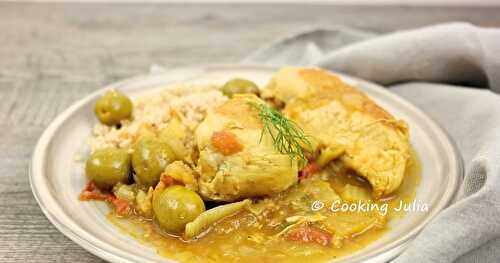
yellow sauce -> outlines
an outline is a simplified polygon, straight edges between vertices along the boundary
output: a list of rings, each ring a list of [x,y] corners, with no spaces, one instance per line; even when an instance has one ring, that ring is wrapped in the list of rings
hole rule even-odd
[[[146,220],[140,217],[131,217],[123,218],[112,213],[107,217],[112,223],[124,232],[132,236],[139,241],[156,249],[160,255],[183,262],[270,262],[284,260],[288,262],[322,262],[351,254],[365,247],[382,236],[385,232],[389,230],[387,224],[381,227],[370,227],[357,234],[343,240],[343,247],[337,248],[332,246],[326,247],[315,244],[306,244],[295,241],[289,241],[276,237],[276,231],[268,227],[257,228],[255,223],[257,219],[250,211],[243,211],[235,215],[225,218],[212,227],[207,233],[197,240],[187,242],[178,237],[167,235],[161,232],[151,220]],[[400,202],[411,203],[415,197],[417,186],[419,185],[421,168],[416,154],[412,151],[403,182],[399,189],[393,194],[383,200],[388,203],[389,207],[386,219],[390,221],[403,217],[405,212],[395,212],[393,208],[398,207]],[[370,189],[369,184],[355,176],[345,174],[329,176],[328,180],[332,188],[337,192],[341,192],[343,187],[348,184]],[[259,237],[263,237],[268,241],[262,241]]]

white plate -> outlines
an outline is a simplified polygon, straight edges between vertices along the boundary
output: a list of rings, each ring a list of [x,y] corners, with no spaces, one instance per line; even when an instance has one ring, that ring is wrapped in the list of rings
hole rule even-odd
[[[155,250],[142,244],[120,232],[106,220],[107,206],[97,202],[79,202],[78,196],[85,183],[83,162],[75,162],[75,155],[87,156],[89,151],[86,142],[96,121],[93,108],[96,99],[104,90],[100,90],[78,101],[57,117],[43,133],[35,148],[30,169],[30,182],[33,193],[45,215],[61,232],[90,252],[106,260],[113,262],[172,262],[156,254]],[[430,205],[428,213],[410,212],[402,219],[391,223],[391,230],[380,239],[356,253],[339,260],[343,262],[358,262],[362,261],[383,262],[393,258],[401,252],[412,238],[440,211],[448,205],[457,189],[463,173],[462,161],[451,140],[439,126],[419,109],[384,88],[360,79],[342,75],[344,79],[365,92],[381,106],[397,117],[407,121],[410,128],[411,141],[421,159],[422,167],[422,179],[415,198]],[[183,81],[202,83],[222,83],[230,78],[237,77],[248,78],[263,86],[269,80],[275,68],[259,66],[225,65],[178,69],[163,73],[143,76],[110,85],[123,91],[133,97],[165,86],[174,82]]]

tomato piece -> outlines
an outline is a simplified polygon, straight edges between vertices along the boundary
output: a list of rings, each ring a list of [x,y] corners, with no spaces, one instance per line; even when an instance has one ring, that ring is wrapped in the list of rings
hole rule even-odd
[[[87,183],[84,188],[84,191],[92,191],[96,188],[93,182],[91,181],[87,182]]]
[[[211,142],[213,146],[216,150],[224,155],[231,155],[239,152],[243,150],[243,146],[238,140],[235,134],[229,131],[221,131],[217,132],[214,132],[211,137]]]
[[[167,187],[175,184],[176,182],[174,178],[170,176],[166,175],[165,177],[165,175],[160,178],[162,179],[160,179],[163,184]]]
[[[332,239],[332,235],[325,231],[315,227],[311,226],[301,226],[288,231],[286,236],[287,240],[296,241],[307,243],[315,243],[324,246],[328,246]]]
[[[99,192],[91,191],[84,191],[79,195],[80,200],[85,201],[94,200],[103,201],[107,200],[108,196]]]
[[[83,201],[95,200],[100,201],[110,201],[114,196],[112,193],[102,192],[97,188],[95,186],[92,182],[88,182],[80,194],[79,199]]]
[[[321,169],[321,168],[317,163],[313,162],[309,162],[299,173],[299,180],[302,180],[309,177],[314,174],[320,171]]]
[[[79,199],[82,201],[88,201],[92,200],[101,201],[108,201],[114,206],[115,210],[118,214],[124,215],[130,211],[129,203],[125,200],[117,198],[113,193],[100,191],[92,182],[88,182],[80,194]],[[174,179],[170,177],[172,180]]]
[[[122,199],[116,198],[110,202],[114,205],[115,209],[116,212],[121,215],[127,214],[129,210],[129,205],[128,201]]]

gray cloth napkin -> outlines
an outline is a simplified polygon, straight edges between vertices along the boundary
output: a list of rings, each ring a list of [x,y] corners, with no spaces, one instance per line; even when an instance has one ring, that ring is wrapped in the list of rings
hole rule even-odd
[[[243,61],[250,63],[260,63],[276,65],[289,64],[320,67],[343,72],[388,86],[394,92],[417,105],[441,124],[455,140],[464,159],[466,174],[455,202],[435,218],[394,262],[500,262],[500,96],[494,92],[500,92],[500,29],[481,28],[465,23],[450,23],[380,36],[343,27],[313,29],[287,37],[257,51]]]

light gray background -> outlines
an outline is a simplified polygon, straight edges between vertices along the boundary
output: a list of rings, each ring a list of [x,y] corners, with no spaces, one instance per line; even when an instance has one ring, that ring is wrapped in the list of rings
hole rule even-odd
[[[150,65],[154,63],[172,67],[189,64],[238,61],[257,48],[281,36],[313,26],[339,24],[381,33],[454,20],[468,21],[483,26],[500,26],[500,7],[479,8],[463,7],[446,8],[434,7],[372,7],[277,5],[154,5],[132,4],[27,4],[1,3],[0,8],[0,257],[0,262],[96,262],[100,261],[60,234],[44,217],[31,193],[27,175],[31,152],[39,135],[55,116],[76,100],[105,84],[148,71]]]

